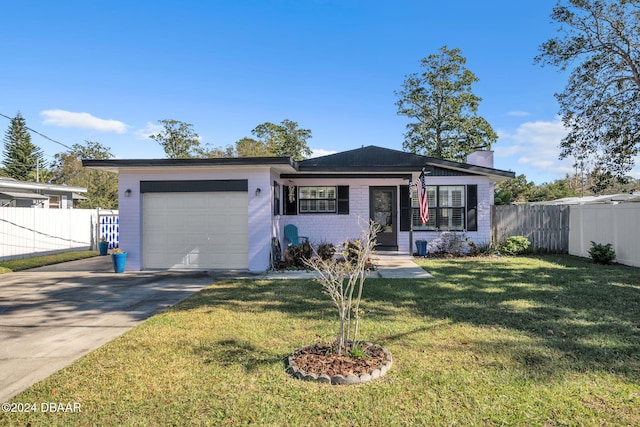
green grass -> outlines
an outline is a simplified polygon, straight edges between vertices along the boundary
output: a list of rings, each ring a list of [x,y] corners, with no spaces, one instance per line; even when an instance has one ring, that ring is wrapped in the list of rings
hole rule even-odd
[[[15,402],[80,402],[82,414],[0,414],[0,425],[296,425],[350,425],[365,426],[426,425],[616,426],[637,425],[640,415],[640,270],[623,266],[596,266],[588,260],[565,256],[523,258],[427,260],[419,262],[436,277],[430,280],[368,279],[365,286],[360,337],[383,345],[393,353],[394,365],[386,377],[358,386],[333,386],[292,379],[285,371],[285,358],[296,348],[333,338],[337,331],[336,314],[318,284],[311,281],[220,281],[88,355],[11,400]]]
[[[24,270],[49,265],[87,258],[93,257],[98,255],[97,251],[88,250],[90,251],[68,252],[43,256],[32,257],[1,262],[0,263],[0,274]]]

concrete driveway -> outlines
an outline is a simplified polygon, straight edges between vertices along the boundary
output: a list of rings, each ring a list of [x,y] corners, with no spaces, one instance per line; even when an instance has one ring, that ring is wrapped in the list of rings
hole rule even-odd
[[[125,332],[155,313],[175,304],[213,282],[216,277],[206,272],[142,272],[118,274],[113,273],[111,257],[97,257],[88,259],[25,271],[0,275],[0,403],[9,401],[16,394]]]

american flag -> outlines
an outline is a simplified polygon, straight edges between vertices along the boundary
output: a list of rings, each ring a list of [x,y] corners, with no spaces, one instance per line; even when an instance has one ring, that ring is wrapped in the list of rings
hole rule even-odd
[[[429,218],[428,204],[428,200],[426,188],[425,175],[423,170],[420,175],[416,180],[415,184],[417,189],[417,193],[420,211],[420,216],[422,224],[427,223]]]

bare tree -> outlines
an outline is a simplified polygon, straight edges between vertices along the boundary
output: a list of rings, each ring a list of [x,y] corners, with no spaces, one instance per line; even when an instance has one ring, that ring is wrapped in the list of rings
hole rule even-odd
[[[359,324],[359,311],[363,288],[367,273],[367,267],[374,250],[378,229],[378,225],[370,221],[367,229],[363,230],[360,238],[346,242],[337,248],[337,253],[342,255],[342,259],[334,257],[327,259],[316,257],[310,260],[306,260],[306,264],[317,272],[319,276],[318,280],[337,308],[339,320],[339,332],[335,350],[340,355],[348,342],[356,342]]]

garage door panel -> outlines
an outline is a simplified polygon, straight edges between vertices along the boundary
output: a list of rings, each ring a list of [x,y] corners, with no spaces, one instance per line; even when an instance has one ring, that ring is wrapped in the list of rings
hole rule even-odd
[[[157,234],[152,234],[154,235],[146,236],[144,242],[146,246],[148,251],[154,252],[154,248],[159,248],[163,247],[170,246],[167,239],[167,235]]]
[[[161,230],[165,225],[167,222],[167,218],[161,215],[152,215],[154,216],[149,216],[145,217],[145,224],[147,229],[157,230]]]
[[[184,201],[183,199],[185,208],[192,209],[204,209],[208,207],[207,201],[203,198],[185,198]]]
[[[188,216],[182,224],[182,229],[187,230],[199,229],[203,232],[197,234],[207,233],[207,228],[210,224],[210,221],[208,215],[202,214],[194,215],[196,214],[184,214]]]
[[[248,269],[248,198],[246,192],[215,192],[213,193],[145,193],[143,200],[143,268],[218,269]]]
[[[146,209],[150,212],[157,210],[164,209],[166,206],[166,200],[159,198],[149,198],[145,197],[145,209]]]

